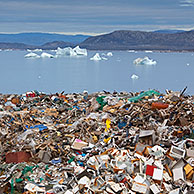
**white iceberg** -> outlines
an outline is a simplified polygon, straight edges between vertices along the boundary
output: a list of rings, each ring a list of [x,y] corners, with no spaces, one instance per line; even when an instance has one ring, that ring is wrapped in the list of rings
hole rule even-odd
[[[78,46],[77,46],[72,50],[78,55],[82,55],[87,56],[87,50],[86,49],[82,49]]]
[[[137,65],[156,65],[157,62],[152,59],[149,59],[147,56],[143,58],[138,58],[133,61],[134,64]]]
[[[62,49],[63,48],[58,47],[56,51],[56,56],[77,56],[77,54],[71,47],[67,47]]]
[[[109,60],[105,57],[102,57],[103,60]]]
[[[140,77],[134,74],[131,76],[131,79],[138,79]]]
[[[35,53],[31,52],[27,54],[23,57],[28,58],[40,58],[40,56]]]
[[[42,49],[38,49],[30,50],[32,49],[27,49],[28,52],[42,52]]]
[[[114,55],[113,54],[112,52],[108,52],[107,55],[108,56],[110,57]]]
[[[92,58],[89,59],[91,60],[98,61],[102,60],[102,59],[99,54],[100,53],[96,53]]]
[[[34,49],[33,52],[42,52],[42,49]]]
[[[152,53],[154,52],[150,50],[146,50],[145,53]]]
[[[54,56],[48,53],[44,52],[41,54],[42,59],[43,58],[54,58]]]

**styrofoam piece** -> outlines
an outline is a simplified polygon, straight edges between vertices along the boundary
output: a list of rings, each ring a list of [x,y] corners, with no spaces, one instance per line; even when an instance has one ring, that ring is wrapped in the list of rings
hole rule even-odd
[[[176,181],[180,179],[184,180],[183,168],[176,168],[172,170],[173,174],[173,178],[175,182]]]
[[[163,170],[155,168],[154,170],[153,177],[154,180],[162,180],[163,176]]]

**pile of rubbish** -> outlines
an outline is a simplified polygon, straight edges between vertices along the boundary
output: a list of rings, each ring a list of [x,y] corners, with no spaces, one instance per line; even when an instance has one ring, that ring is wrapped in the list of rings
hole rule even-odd
[[[23,194],[93,194],[100,193],[104,194],[167,193],[173,194],[188,193],[194,190],[194,96],[184,95],[184,92],[175,92],[166,90],[166,95],[153,90],[135,93],[127,92],[115,92],[111,93],[106,91],[88,94],[88,92],[67,94],[63,92],[49,95],[36,91],[28,92],[21,95],[0,94],[0,134],[1,138],[0,145],[0,193]]]

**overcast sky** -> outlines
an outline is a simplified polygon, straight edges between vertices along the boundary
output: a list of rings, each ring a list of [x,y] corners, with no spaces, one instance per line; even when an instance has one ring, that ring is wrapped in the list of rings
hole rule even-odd
[[[67,0],[0,0],[0,33],[34,32],[42,32],[71,33],[78,33],[95,34],[109,32],[116,30],[145,30],[149,31],[159,29],[184,29],[188,30],[194,28],[194,0]]]

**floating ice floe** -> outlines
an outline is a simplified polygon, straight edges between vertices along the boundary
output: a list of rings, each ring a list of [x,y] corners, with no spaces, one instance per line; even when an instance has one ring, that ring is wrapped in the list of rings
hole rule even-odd
[[[48,53],[44,52],[41,54],[42,59],[43,58],[54,58],[54,56]]]
[[[134,64],[139,65],[156,65],[157,62],[152,59],[149,59],[147,56],[143,58],[138,58],[133,61]]]
[[[30,50],[32,49],[27,49],[28,52],[42,52],[42,49],[38,49]]]
[[[102,59],[99,54],[100,53],[96,53],[92,58],[89,59],[91,60],[98,61],[102,60]]]
[[[138,79],[140,77],[134,74],[131,76],[131,79]]]
[[[105,57],[102,57],[102,60],[109,60]]]
[[[135,52],[135,50],[129,50],[126,52]]]
[[[150,50],[146,50],[145,53],[152,53],[154,52]]]
[[[77,45],[74,49],[73,47],[73,51],[78,55],[88,56],[87,55],[87,50],[86,49],[82,49],[78,46]]]
[[[35,53],[31,52],[27,54],[23,57],[28,58],[35,58],[33,59],[37,58],[40,58],[40,56]]]
[[[13,49],[6,49],[3,51],[10,52],[8,51],[13,51]]]
[[[112,52],[108,52],[107,55],[108,56],[110,57],[114,55],[113,54]]]
[[[56,51],[56,55],[57,57],[60,56],[77,56],[77,53],[74,51],[76,50],[74,50],[70,47],[63,48],[63,49],[59,47],[58,47]]]

